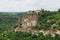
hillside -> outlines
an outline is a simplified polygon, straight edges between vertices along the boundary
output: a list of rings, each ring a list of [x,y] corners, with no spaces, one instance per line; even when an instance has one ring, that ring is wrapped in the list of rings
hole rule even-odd
[[[60,11],[54,11],[40,10],[35,10],[33,11],[24,12],[18,13],[18,12],[14,14],[15,13],[8,14],[10,13],[4,13],[0,12],[0,40],[60,40]]]

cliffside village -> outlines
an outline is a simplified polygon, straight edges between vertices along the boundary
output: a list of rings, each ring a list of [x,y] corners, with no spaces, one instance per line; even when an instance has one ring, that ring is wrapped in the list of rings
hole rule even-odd
[[[15,32],[23,31],[24,32],[32,32],[30,33],[38,35],[39,32],[41,32],[45,35],[49,33],[50,33],[54,38],[55,34],[59,34],[60,36],[60,30],[58,30],[55,32],[51,30],[47,30],[49,31],[43,29],[41,30],[34,30],[30,28],[34,27],[38,25],[38,13],[42,11],[40,10],[34,10],[36,11],[31,11],[25,12],[30,15],[26,16],[23,16],[21,20],[19,16],[18,18],[17,25],[14,29]],[[31,13],[32,13],[32,14],[31,15]]]
[[[29,15],[25,16],[23,16],[20,20],[20,17],[18,17],[17,25],[14,30],[15,30],[16,33],[16,31],[27,30],[31,30],[31,27],[33,27],[37,26],[38,22],[38,12],[40,12],[40,10],[35,10],[37,11],[31,11],[25,12]]]

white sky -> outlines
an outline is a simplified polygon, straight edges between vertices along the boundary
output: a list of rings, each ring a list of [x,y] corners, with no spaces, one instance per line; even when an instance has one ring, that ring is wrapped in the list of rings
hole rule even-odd
[[[60,8],[60,0],[0,0],[0,12],[19,12],[31,10],[39,9],[43,8],[47,10],[58,10],[56,9]]]

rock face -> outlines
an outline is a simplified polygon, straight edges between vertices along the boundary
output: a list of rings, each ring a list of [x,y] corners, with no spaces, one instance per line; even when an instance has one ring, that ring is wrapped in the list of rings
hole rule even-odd
[[[39,10],[38,11],[28,11],[28,12],[26,12],[27,14],[26,15],[23,15],[23,17],[21,19],[20,18],[18,18],[18,23],[17,23],[17,27],[15,28],[16,30],[15,31],[17,30],[17,31],[20,31],[19,29],[23,28],[22,29],[28,29],[28,30],[31,29],[31,27],[34,27],[37,26],[38,23],[38,12],[40,12]],[[20,27],[22,27],[20,28]],[[21,25],[20,25],[21,24]]]
[[[28,28],[30,28],[37,25],[38,17],[35,13],[34,15],[28,15],[27,17],[23,17],[21,23],[22,23],[21,27],[25,29]]]

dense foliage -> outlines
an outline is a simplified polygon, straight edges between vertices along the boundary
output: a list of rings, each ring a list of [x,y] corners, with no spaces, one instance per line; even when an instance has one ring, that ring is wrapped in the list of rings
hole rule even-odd
[[[9,31],[16,25],[18,17],[18,16],[22,17],[20,16],[24,14],[18,14],[20,13],[15,14],[14,13],[12,14],[11,14],[7,13],[9,14],[0,12],[0,40],[60,40],[60,35],[56,34],[55,33],[55,37],[52,37],[52,35],[48,34],[44,36],[43,33],[38,33],[38,35],[25,32],[15,32]],[[39,13],[38,16],[38,22],[39,22],[38,26],[37,26],[34,28],[32,29],[42,30],[40,29],[51,30],[49,29],[54,30],[60,30],[60,9],[57,11],[51,11],[41,10],[43,11]]]
[[[39,12],[38,19],[39,25],[35,28],[40,30],[42,29],[49,30],[51,30],[49,29],[56,30],[60,30],[60,12],[58,11],[45,11],[47,10],[42,11],[40,14]]]
[[[0,13],[0,32],[6,31],[12,29],[16,23],[17,21],[17,16],[12,14],[2,13]]]
[[[38,36],[34,34],[32,35],[31,33],[23,32],[16,32],[6,31],[2,33],[0,33],[0,40],[60,40],[60,35],[56,34],[55,37],[53,37],[49,34],[48,34],[44,36],[43,33],[38,33]]]

